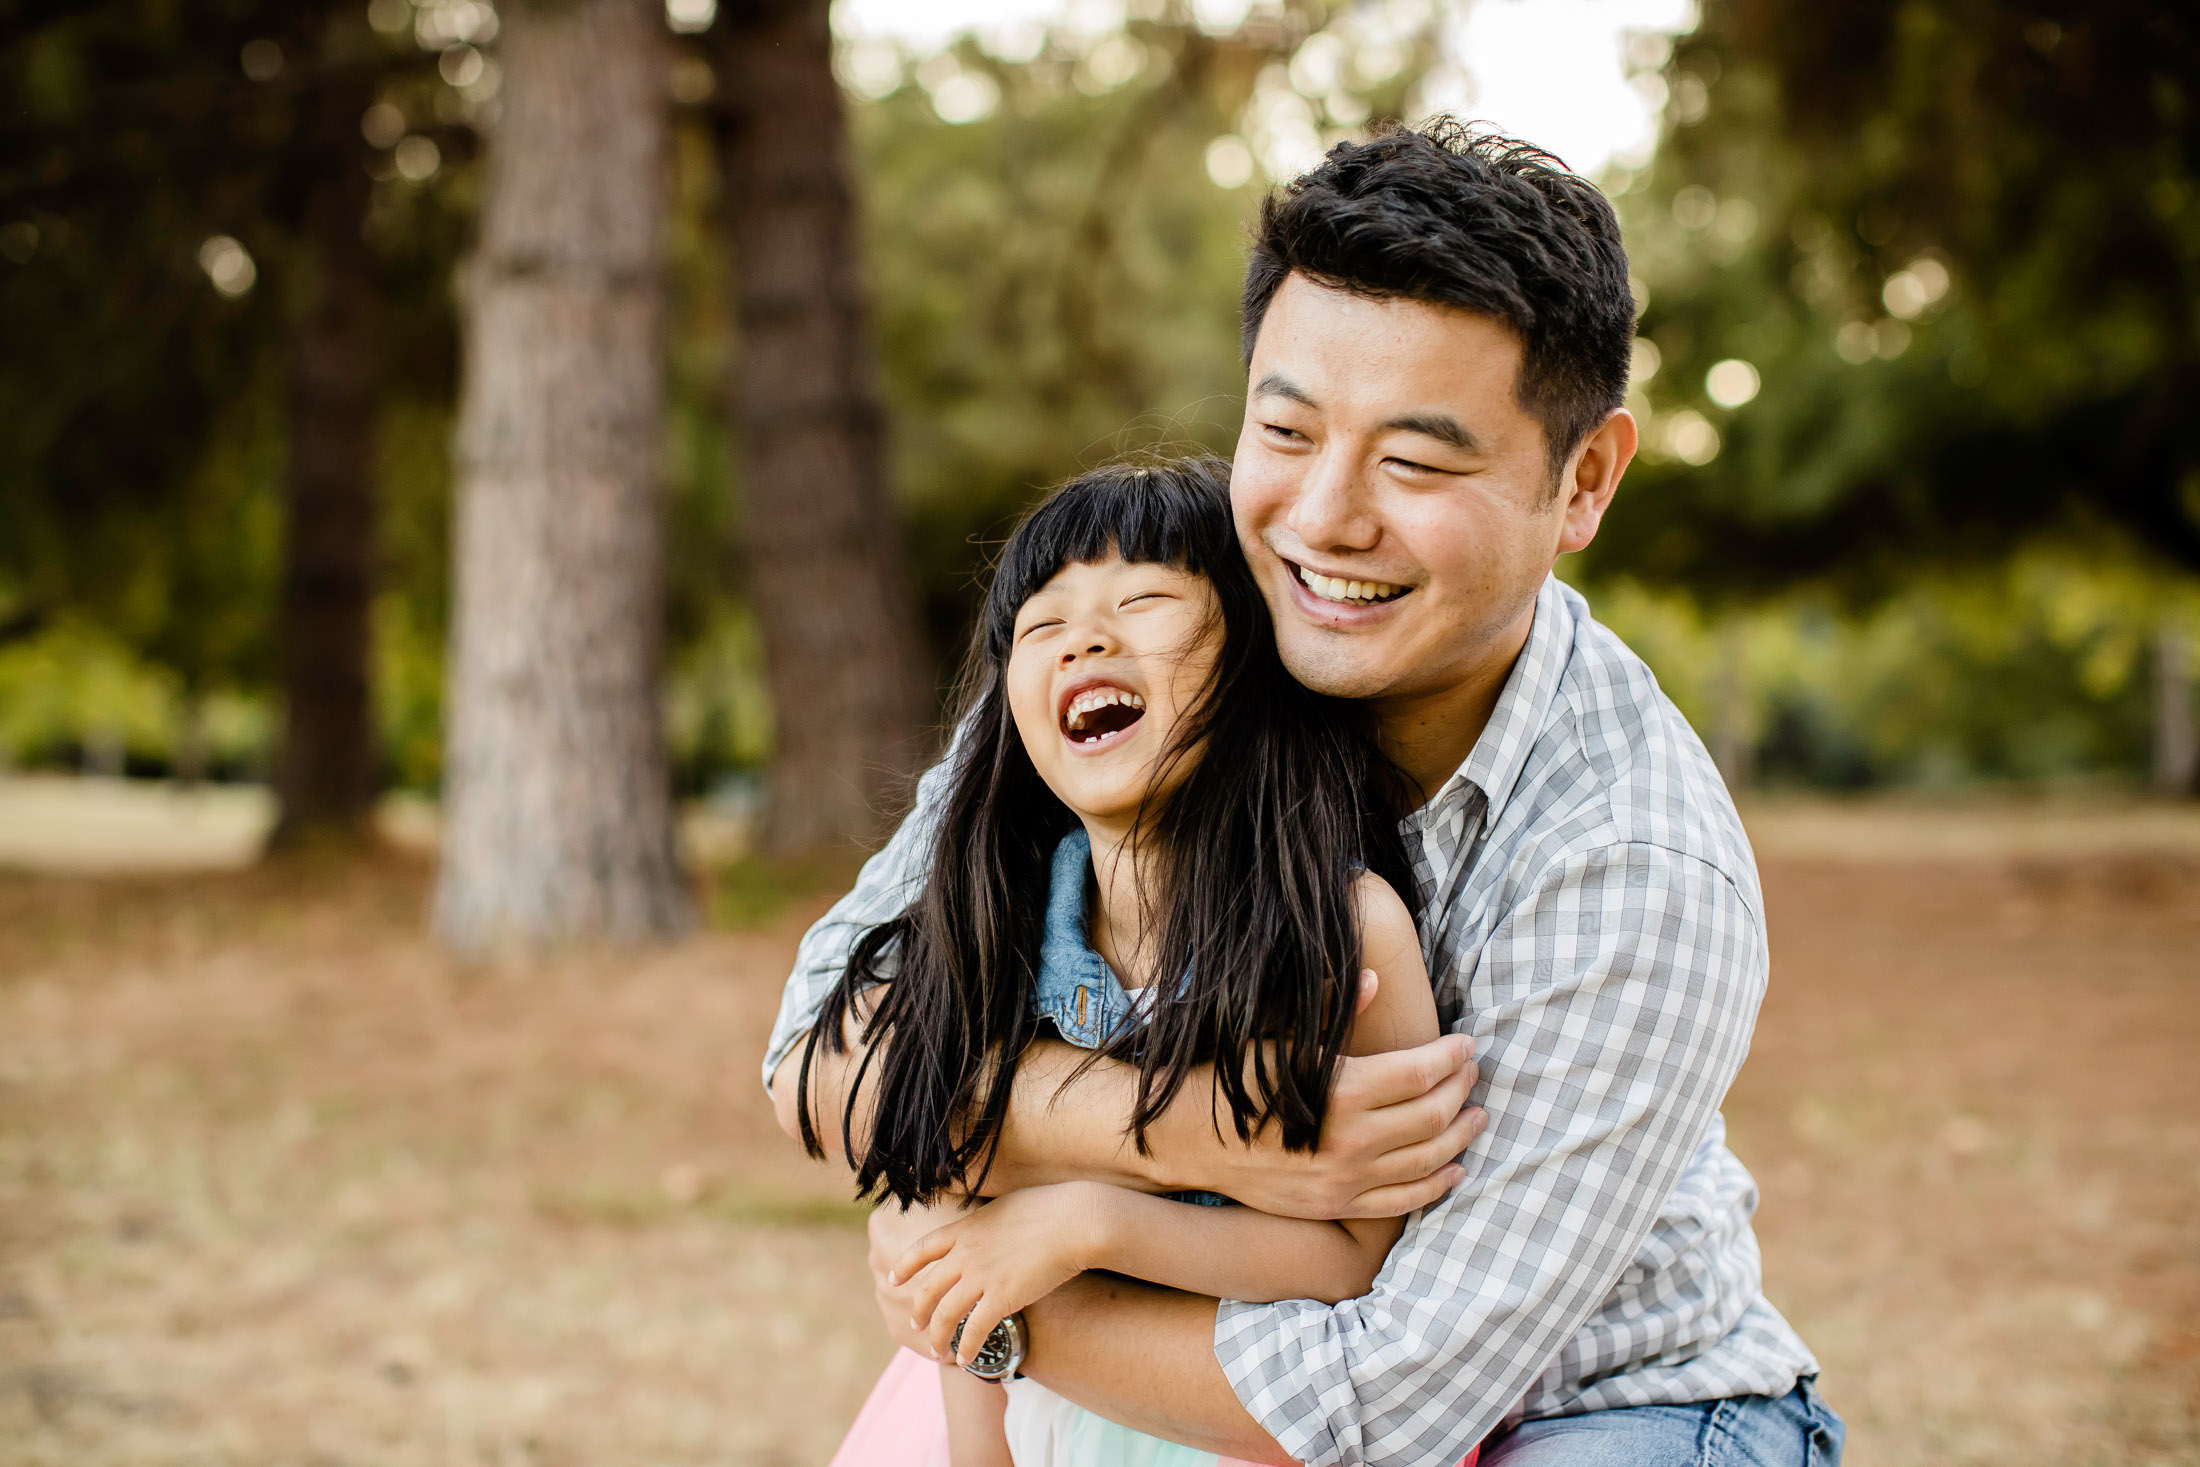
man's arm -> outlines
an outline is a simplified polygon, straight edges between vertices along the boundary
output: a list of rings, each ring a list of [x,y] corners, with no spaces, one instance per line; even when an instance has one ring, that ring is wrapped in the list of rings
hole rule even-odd
[[[1114,1422],[1181,1444],[1256,1463],[1295,1464],[1296,1460],[1241,1403],[1215,1355],[1217,1301],[1109,1275],[1089,1274],[1072,1281],[1025,1312],[1032,1344],[1023,1371],[1068,1399]]]
[[[1486,1116],[1466,1104],[1476,1077],[1471,1039],[1448,1035],[1432,1043],[1383,1055],[1347,1057],[1340,1066],[1321,1148],[1313,1153],[1286,1153],[1270,1134],[1242,1144],[1215,1099],[1212,1085],[1195,1073],[1148,1137],[1148,1153],[1141,1155],[1125,1129],[1136,1104],[1137,1070],[1056,1041],[1035,1043],[1022,1058],[997,1158],[984,1190],[991,1194],[1059,1181],[1093,1180],[1150,1191],[1215,1190],[1271,1214],[1320,1219],[1396,1217],[1439,1198],[1464,1175],[1452,1162],[1486,1125]],[[932,826],[947,783],[945,760],[920,781],[916,804],[888,845],[866,863],[853,890],[804,935],[763,1064],[781,1129],[799,1140],[798,1094],[803,1042],[863,930],[899,915],[920,888],[930,859]],[[846,1054],[818,1053],[811,1076],[811,1114],[827,1154],[843,1159],[842,1129],[863,1052],[863,1036],[851,1030]],[[867,1120],[858,1110],[851,1128],[860,1139]]]
[[[1466,1174],[1453,1160],[1483,1132],[1488,1116],[1467,1102],[1478,1075],[1472,1038],[1452,1034],[1413,1049],[1341,1059],[1319,1151],[1286,1152],[1271,1132],[1242,1143],[1198,1070],[1148,1135],[1148,1153],[1141,1156],[1125,1128],[1136,1103],[1137,1070],[1055,1041],[1036,1042],[1021,1061],[998,1153],[982,1190],[988,1195],[1056,1182],[1090,1180],[1147,1191],[1210,1190],[1279,1216],[1325,1219],[1399,1217],[1439,1199]],[[847,1054],[819,1053],[811,1074],[812,1113],[827,1154],[844,1161],[840,1129],[863,1051],[862,1035],[850,1032]],[[790,1136],[800,1138],[797,1108],[800,1044],[786,1053],[771,1084],[778,1121]],[[866,1119],[859,1107],[854,1130],[860,1138]]]
[[[951,748],[946,756],[920,779],[912,808],[887,844],[864,864],[852,889],[809,929],[801,941],[763,1061],[762,1075],[783,1127],[794,1136],[794,1086],[782,1079],[799,1069],[801,1045],[826,997],[840,980],[856,942],[866,930],[897,917],[919,893],[928,872],[937,817],[946,795],[956,749]],[[838,1110],[830,1112],[829,1144],[838,1149]]]
[[[1286,1464],[1293,1460],[1239,1401],[1217,1360],[1214,1341],[1217,1301],[1112,1275],[1089,1274],[1074,1278],[1024,1310],[1032,1343],[1023,1370],[1064,1396],[1122,1424],[1168,1439],[1252,1462]],[[901,1210],[889,1204],[875,1211],[870,1222],[869,1260],[881,1314],[897,1344],[937,1358],[929,1339],[910,1322],[915,1299],[914,1282],[890,1283],[892,1267],[910,1245],[956,1214],[951,1208]]]
[[[1730,880],[1703,860],[1655,846],[1627,843],[1584,852],[1543,873],[1482,946],[1472,990],[1493,1079],[1483,1099],[1494,1119],[1491,1135],[1470,1155],[1468,1180],[1411,1223],[1369,1295],[1333,1307],[1304,1302],[1220,1305],[1213,1345],[1241,1403],[1294,1459],[1315,1467],[1360,1463],[1453,1461],[1497,1423],[1595,1311],[1639,1253],[1663,1205],[1706,1135],[1746,1051],[1768,966],[1762,924]]]

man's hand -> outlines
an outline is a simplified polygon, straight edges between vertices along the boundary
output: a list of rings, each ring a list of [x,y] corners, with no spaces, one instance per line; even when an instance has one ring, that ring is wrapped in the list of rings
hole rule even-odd
[[[1073,1182],[1020,1190],[945,1223],[911,1245],[892,1266],[887,1282],[913,1293],[910,1326],[924,1332],[935,1358],[947,1359],[959,1324],[964,1325],[956,1364],[974,1359],[995,1326],[1005,1317],[1039,1300],[1087,1268],[1098,1241],[1097,1184]]]

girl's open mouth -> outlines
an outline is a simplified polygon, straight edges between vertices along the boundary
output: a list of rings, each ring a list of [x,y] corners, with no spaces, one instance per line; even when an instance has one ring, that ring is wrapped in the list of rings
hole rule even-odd
[[[1142,695],[1117,687],[1097,683],[1077,690],[1065,705],[1060,721],[1062,732],[1074,745],[1089,746],[1103,744],[1125,732],[1144,717],[1145,701]]]

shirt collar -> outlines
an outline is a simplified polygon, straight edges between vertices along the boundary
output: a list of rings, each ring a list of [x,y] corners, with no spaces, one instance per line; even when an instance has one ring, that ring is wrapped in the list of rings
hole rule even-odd
[[[1530,753],[1547,724],[1573,644],[1577,618],[1566,587],[1552,574],[1539,589],[1529,635],[1511,670],[1489,720],[1463,763],[1437,792],[1406,824],[1417,830],[1455,803],[1469,788],[1481,791],[1487,821],[1494,821],[1517,782]]]

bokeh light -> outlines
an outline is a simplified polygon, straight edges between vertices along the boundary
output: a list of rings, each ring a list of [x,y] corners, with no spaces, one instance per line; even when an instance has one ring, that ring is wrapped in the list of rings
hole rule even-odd
[[[237,239],[226,235],[214,235],[203,242],[197,254],[198,263],[219,293],[233,299],[242,296],[251,289],[257,278],[256,266],[251,256]]]
[[[394,149],[393,160],[398,173],[408,181],[419,182],[432,177],[440,167],[441,153],[437,144],[430,138],[416,134],[404,137]]]
[[[1243,139],[1233,134],[1226,134],[1214,139],[1205,150],[1204,163],[1210,180],[1220,188],[1231,189],[1242,187],[1251,180],[1254,170],[1254,161],[1251,151]]]
[[[1737,408],[1751,401],[1760,391],[1761,379],[1757,368],[1745,359],[1729,358],[1716,363],[1708,371],[1705,380],[1706,395],[1716,404],[1727,409]]]

